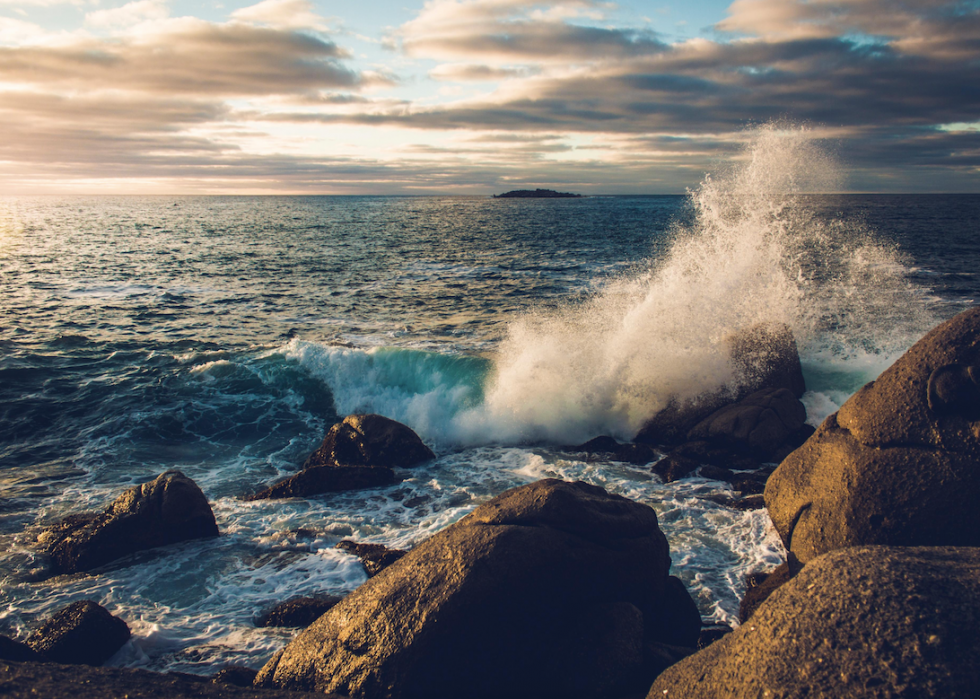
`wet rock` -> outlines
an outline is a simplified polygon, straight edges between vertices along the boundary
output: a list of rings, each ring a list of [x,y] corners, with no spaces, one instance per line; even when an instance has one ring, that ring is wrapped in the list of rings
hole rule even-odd
[[[0,660],[23,662],[38,662],[44,660],[41,656],[29,646],[16,640],[10,638],[4,635],[0,635]]]
[[[733,509],[743,511],[748,511],[761,509],[765,508],[764,497],[760,494],[753,494],[742,497],[730,497],[722,495],[707,497],[706,499],[722,506]]]
[[[701,466],[699,462],[681,455],[669,454],[657,462],[652,466],[651,471],[661,477],[664,483],[672,482],[684,478],[688,476]]]
[[[343,598],[339,596],[326,595],[317,597],[296,597],[279,604],[265,611],[255,619],[255,626],[260,628],[271,627],[291,627],[304,628],[308,626],[334,606]]]
[[[306,497],[325,493],[384,486],[398,482],[395,472],[391,468],[368,466],[315,466],[307,468],[300,472],[247,497],[248,502],[266,499],[278,499],[298,497]]]
[[[980,308],[959,315],[930,332],[878,378],[850,398],[835,415],[830,416],[804,445],[788,456],[769,479],[765,492],[766,505],[776,528],[792,556],[804,563],[829,550],[866,544],[980,546],[980,468],[980,393],[975,392],[973,367],[980,366]]]
[[[729,469],[708,464],[700,467],[697,472],[700,477],[711,480],[725,481],[728,482],[735,476],[734,472]]]
[[[242,666],[226,666],[212,676],[211,681],[216,684],[222,684],[245,688],[251,687],[257,674],[256,670]]]
[[[38,546],[50,555],[57,571],[67,573],[89,570],[135,552],[193,539],[217,536],[219,532],[210,505],[198,485],[178,471],[167,471],[151,481],[127,490],[101,513],[90,513],[70,516],[44,529],[38,538]]]
[[[785,388],[771,388],[755,392],[737,403],[719,409],[693,427],[688,434],[688,439],[708,441],[713,444],[722,445],[734,451],[751,455],[766,461],[779,449],[790,443],[794,448],[801,442],[796,436],[804,426],[807,414],[803,405],[791,391]]]
[[[781,587],[756,609],[748,623],[694,655],[667,669],[651,686],[647,699],[676,697],[684,699],[782,697],[810,697],[824,699],[847,697],[974,697],[980,682],[980,637],[974,632],[980,622],[980,550],[966,547],[856,547],[831,552],[809,562],[795,578]]]
[[[351,415],[331,427],[320,447],[307,458],[300,472],[247,497],[248,501],[310,496],[325,493],[384,486],[398,482],[394,468],[409,468],[435,458],[434,454],[411,429],[402,424],[379,415]]]
[[[432,698],[465,696],[526,698],[616,696],[648,686],[653,677],[647,647],[671,640],[697,638],[699,618],[693,631],[672,628],[672,620],[689,618],[676,583],[668,582],[669,551],[653,509],[586,484],[545,480],[505,492],[418,546],[367,582],[308,628],[260,671],[256,686],[335,692],[349,697]]]
[[[343,540],[337,544],[336,548],[347,551],[359,557],[369,577],[372,577],[405,555],[406,551],[391,549],[379,544],[359,543],[349,540]]]
[[[130,631],[126,623],[93,601],[84,600],[75,602],[57,612],[27,639],[27,645],[47,660],[58,663],[100,666],[119,650],[130,637]]]
[[[304,469],[321,466],[364,466],[390,468],[409,468],[434,459],[435,455],[409,427],[388,418],[373,414],[348,416],[329,430],[321,446],[311,454],[303,465]]]
[[[658,453],[651,447],[644,444],[628,443],[622,444],[610,436],[599,436],[585,443],[571,448],[570,451],[588,454],[589,458],[599,455],[612,460],[641,465],[653,461]]]
[[[689,432],[701,422],[720,409],[738,402],[752,393],[763,390],[786,389],[797,399],[805,393],[805,385],[796,342],[789,327],[782,324],[763,323],[733,334],[727,343],[733,374],[730,385],[685,401],[671,400],[665,408],[651,418],[638,432],[633,441],[646,444],[677,444],[690,439]]]

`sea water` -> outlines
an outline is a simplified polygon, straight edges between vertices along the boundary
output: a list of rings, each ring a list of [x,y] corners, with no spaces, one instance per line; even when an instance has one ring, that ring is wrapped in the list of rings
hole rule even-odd
[[[289,596],[350,592],[367,579],[358,559],[333,547],[345,537],[408,549],[506,489],[547,477],[584,480],[654,507],[671,545],[672,572],[686,583],[706,620],[734,624],[746,573],[775,567],[785,555],[765,512],[728,510],[708,498],[731,491],[726,484],[695,477],[664,485],[647,465],[588,459],[566,448],[603,433],[626,440],[670,398],[739,384],[723,350],[730,333],[760,322],[786,322],[797,337],[809,391],[803,400],[815,425],[937,323],[976,302],[980,197],[969,195],[818,195],[840,187],[840,168],[799,130],[770,127],[759,130],[735,164],[711,174],[690,195],[536,200],[471,197],[103,197],[0,198],[0,632],[20,638],[51,612],[76,599],[94,599],[127,621],[134,636],[109,664],[210,674],[228,663],[260,666],[295,632],[253,627],[256,614]],[[89,574],[44,578],[44,563],[31,546],[38,527],[72,513],[100,509],[128,487],[177,468],[200,484],[213,506],[222,536],[139,553]],[[352,412],[378,412],[411,425],[437,453],[436,461],[399,473],[403,480],[392,486],[292,500],[245,502],[242,496],[296,471],[333,422]]]

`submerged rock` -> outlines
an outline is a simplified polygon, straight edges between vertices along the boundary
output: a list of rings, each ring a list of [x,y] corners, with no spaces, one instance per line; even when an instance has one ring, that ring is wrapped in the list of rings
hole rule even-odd
[[[700,617],[681,582],[670,580],[668,546],[653,509],[586,484],[545,480],[505,492],[426,541],[361,586],[301,634],[260,671],[256,686],[334,692],[352,697],[424,698],[489,697],[531,698],[612,696],[646,687],[668,657],[675,659],[694,648],[700,629]],[[680,653],[669,650],[678,644],[690,647]]]
[[[246,498],[252,500],[303,497],[324,493],[389,485],[398,481],[393,468],[409,468],[435,458],[434,454],[411,429],[402,424],[379,415],[351,415],[331,427],[320,447],[307,458],[300,472]]]
[[[50,555],[57,571],[68,573],[89,570],[131,553],[187,540],[217,536],[219,532],[211,507],[199,487],[191,480],[178,471],[167,471],[151,481],[127,490],[101,513],[89,513],[70,516],[44,529],[38,538],[39,547]]]
[[[620,443],[611,436],[599,436],[575,447],[571,447],[569,451],[587,454],[589,460],[595,455],[601,455],[605,458],[612,460],[635,464],[645,464],[654,460],[657,454],[653,448],[645,444],[627,443]]]
[[[867,544],[980,546],[980,467],[980,309],[972,309],[935,328],[879,377],[850,398],[837,413],[829,417],[803,446],[788,456],[770,478],[764,494],[768,511],[789,553],[803,563],[834,549]]]
[[[779,697],[941,697],[949,699],[975,697],[980,681],[980,640],[975,631],[980,621],[980,550],[972,548],[858,547],[832,552],[813,560],[793,579],[771,595],[739,629],[665,671],[651,686],[647,699],[679,698],[692,699]]]
[[[121,619],[112,615],[102,606],[92,601],[84,600],[75,602],[57,612],[27,639],[27,644],[37,653],[52,662],[68,664],[102,665],[123,646],[130,637],[128,625]]]

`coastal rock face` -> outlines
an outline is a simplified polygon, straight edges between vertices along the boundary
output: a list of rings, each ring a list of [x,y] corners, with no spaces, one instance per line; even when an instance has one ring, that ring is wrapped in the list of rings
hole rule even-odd
[[[980,467],[980,308],[964,312],[930,332],[881,376],[852,396],[836,414],[829,417],[803,446],[788,456],[771,476],[765,490],[766,505],[785,546],[802,564],[825,552],[844,547],[870,544],[893,545],[949,545],[980,546]]]
[[[29,646],[4,635],[0,635],[0,660],[22,662],[38,662],[44,659]]]
[[[974,633],[980,620],[980,550],[972,548],[858,547],[828,553],[808,563],[796,577],[771,595],[739,629],[668,669],[651,686],[647,699],[679,698],[684,699],[782,697],[933,697],[956,698],[975,697],[980,681],[980,638]]]
[[[349,552],[359,557],[368,576],[372,577],[405,555],[406,551],[391,549],[379,544],[360,543],[349,540],[343,540],[334,547]]]
[[[256,686],[334,692],[355,698],[430,699],[466,697],[525,698],[610,696],[648,686],[656,671],[649,671],[647,660],[659,644],[695,646],[701,622],[682,584],[668,581],[669,548],[652,509],[587,484],[545,480],[505,492],[415,548],[368,581],[303,632],[260,671]]]
[[[388,485],[398,480],[392,468],[408,468],[433,459],[435,455],[409,427],[379,415],[363,415],[350,415],[330,429],[320,447],[307,458],[300,472],[248,497],[249,500],[301,497],[323,493]]]
[[[205,496],[195,483],[178,471],[167,471],[151,481],[127,490],[102,512],[70,516],[45,529],[38,538],[38,545],[52,557],[53,563],[59,571],[68,573],[89,570],[134,552],[192,539],[217,536],[219,532],[213,513]]]
[[[644,425],[635,437],[636,442],[651,444],[674,444],[698,438],[687,435],[700,422],[717,411],[763,389],[785,389],[798,399],[806,390],[797,346],[790,327],[782,324],[762,323],[733,334],[728,340],[728,349],[733,372],[733,389],[723,388],[717,392],[698,396],[695,400],[682,403],[673,401]]]
[[[110,614],[105,608],[94,602],[84,600],[75,602],[57,612],[27,639],[27,645],[47,660],[54,662],[68,664],[102,665],[125,644],[130,637],[130,630],[124,621]]]

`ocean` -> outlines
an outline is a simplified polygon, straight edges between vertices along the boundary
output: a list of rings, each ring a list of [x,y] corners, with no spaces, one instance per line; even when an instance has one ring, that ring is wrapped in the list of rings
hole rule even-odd
[[[586,459],[567,447],[603,434],[626,440],[672,396],[692,396],[731,381],[723,341],[735,331],[766,320],[788,323],[797,338],[809,391],[803,400],[815,425],[934,326],[980,299],[980,195],[817,195],[804,192],[831,188],[839,169],[808,142],[762,134],[734,165],[714,173],[687,196],[599,196],[576,199],[494,199],[487,197],[25,197],[0,199],[0,631],[21,638],[44,617],[75,599],[94,599],[127,621],[134,635],[109,665],[210,674],[230,663],[259,667],[293,636],[292,630],[254,628],[253,617],[274,603],[299,595],[348,593],[367,579],[358,559],[333,547],[344,538],[407,549],[506,489],[547,477],[584,480],[654,507],[670,543],[674,573],[687,584],[707,621],[735,624],[746,573],[775,567],[785,555],[764,511],[732,511],[707,498],[731,492],[727,484],[696,477],[665,484],[645,465]],[[44,562],[31,546],[37,527],[76,512],[101,509],[123,490],[177,468],[201,485],[214,510],[222,536],[153,550],[110,564],[94,574],[44,578]],[[295,500],[244,502],[243,496],[296,471],[333,423],[352,412],[377,412],[412,426],[439,457],[392,486]]]

